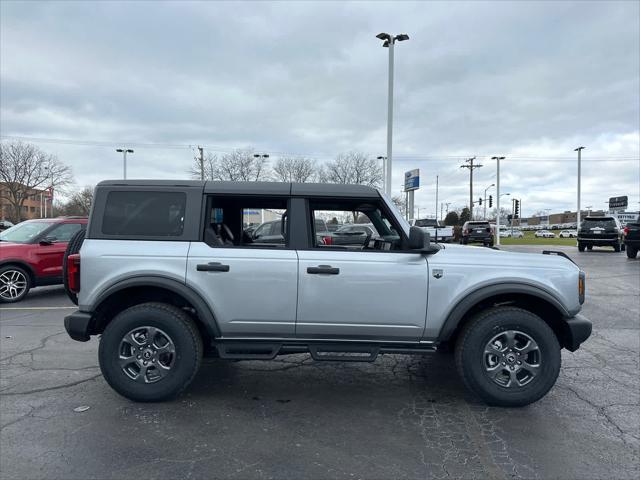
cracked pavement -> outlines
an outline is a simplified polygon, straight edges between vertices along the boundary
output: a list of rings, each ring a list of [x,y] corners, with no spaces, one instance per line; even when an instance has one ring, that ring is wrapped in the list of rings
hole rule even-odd
[[[449,354],[423,356],[385,355],[373,363],[312,362],[308,355],[283,356],[272,362],[206,360],[189,390],[175,401],[153,404],[133,403],[117,395],[105,382],[97,365],[97,338],[85,343],[71,341],[63,330],[62,318],[73,309],[60,287],[36,288],[23,303],[0,306],[0,466],[2,479],[109,479],[142,475],[146,478],[349,478],[430,478],[565,479],[638,478],[640,474],[640,262],[603,249],[581,254],[569,247],[564,248],[587,273],[587,300],[582,312],[594,322],[594,335],[575,353],[563,351],[563,365],[557,384],[544,399],[526,408],[508,409],[486,407],[464,389]],[[509,247],[521,251],[540,251],[542,247]],[[91,407],[82,413],[73,410],[82,404]]]

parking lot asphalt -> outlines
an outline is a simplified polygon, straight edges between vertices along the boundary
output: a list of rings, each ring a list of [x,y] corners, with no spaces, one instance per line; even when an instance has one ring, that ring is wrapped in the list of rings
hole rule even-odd
[[[210,478],[319,478],[383,478],[540,478],[611,479],[640,477],[640,262],[605,248],[578,254],[576,247],[553,247],[566,252],[587,272],[587,299],[582,312],[594,322],[594,335],[575,353],[562,351],[563,366],[557,384],[545,398],[530,406],[518,409],[488,408],[465,390],[455,371],[451,355],[439,354],[420,356],[386,355],[373,363],[315,363],[306,355],[284,356],[270,362],[207,360],[187,392],[174,401],[154,404],[135,403],[119,396],[106,384],[97,365],[97,339],[85,343],[73,342],[65,333],[61,319],[74,308],[60,287],[35,289],[23,303],[0,306],[0,477],[7,479]],[[540,252],[544,246],[504,247],[509,250]],[[82,405],[90,408],[80,412],[73,411]]]

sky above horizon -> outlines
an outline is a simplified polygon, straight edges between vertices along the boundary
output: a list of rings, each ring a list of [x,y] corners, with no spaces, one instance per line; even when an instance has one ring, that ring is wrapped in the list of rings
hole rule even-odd
[[[342,152],[357,149],[373,156],[386,154],[387,86],[387,51],[374,36],[379,32],[408,33],[411,39],[396,46],[393,193],[400,194],[405,170],[420,168],[422,186],[415,199],[422,216],[435,214],[435,178],[439,177],[439,200],[459,208],[469,203],[469,170],[459,168],[464,159],[475,155],[483,167],[474,171],[474,199],[496,180],[495,154],[508,157],[501,165],[501,190],[522,199],[525,216],[549,207],[554,213],[576,208],[576,147],[583,146],[582,205],[601,209],[610,196],[629,195],[630,211],[640,208],[640,2],[253,2],[24,2],[0,1],[0,130],[4,140],[19,138],[34,143],[72,167],[78,186],[91,185],[108,178],[122,178],[122,157],[114,149],[125,144],[135,149],[128,162],[128,178],[187,178],[198,145],[204,145],[207,152],[220,153],[239,147],[268,153],[272,162],[282,155],[303,155],[322,163]]]

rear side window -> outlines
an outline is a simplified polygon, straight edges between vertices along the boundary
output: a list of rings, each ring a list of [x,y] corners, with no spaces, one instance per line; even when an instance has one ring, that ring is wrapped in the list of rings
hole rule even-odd
[[[182,192],[126,191],[113,191],[108,194],[102,224],[102,233],[106,235],[163,237],[179,236],[183,233],[186,202],[186,194]]]

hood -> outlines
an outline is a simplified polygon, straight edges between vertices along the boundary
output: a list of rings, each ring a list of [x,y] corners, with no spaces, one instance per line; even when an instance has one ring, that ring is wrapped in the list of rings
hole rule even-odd
[[[471,246],[452,244],[446,244],[444,248],[437,254],[429,257],[429,262],[466,265],[485,266],[491,268],[510,267],[559,269],[566,270],[579,270],[579,268],[570,260],[561,256],[555,255],[545,255],[541,253],[526,253],[498,250],[481,246]]]

